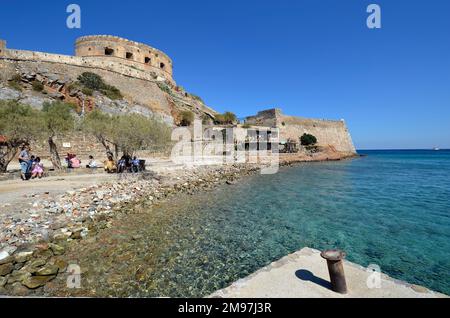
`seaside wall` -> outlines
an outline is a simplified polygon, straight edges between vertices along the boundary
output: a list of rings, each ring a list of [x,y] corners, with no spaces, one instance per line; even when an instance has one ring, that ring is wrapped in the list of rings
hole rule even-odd
[[[298,142],[300,137],[305,133],[314,135],[317,139],[319,146],[331,147],[340,152],[351,153],[356,153],[351,136],[344,120],[331,120],[313,119],[283,115],[280,109],[271,109],[259,112],[256,116],[247,117],[246,123],[253,125],[279,128],[280,140],[285,141],[291,139]]]

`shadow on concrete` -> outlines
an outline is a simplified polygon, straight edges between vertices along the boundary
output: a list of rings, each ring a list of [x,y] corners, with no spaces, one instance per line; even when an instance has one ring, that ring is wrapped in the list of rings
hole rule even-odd
[[[331,290],[331,283],[321,278],[316,276],[311,272],[307,270],[301,269],[295,272],[296,277],[302,280],[306,281],[310,281],[318,285]]]

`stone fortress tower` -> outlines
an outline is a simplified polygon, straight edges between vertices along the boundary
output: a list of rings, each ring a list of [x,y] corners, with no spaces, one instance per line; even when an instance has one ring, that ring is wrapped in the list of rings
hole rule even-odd
[[[96,35],[92,36],[84,36],[77,39],[75,46],[75,55],[79,57],[93,57],[127,65],[133,68],[137,68],[144,71],[152,71],[171,81],[173,80],[172,71],[172,60],[166,54],[161,51],[144,44],[132,41],[115,36],[103,35]]]
[[[4,60],[19,61],[23,61],[46,62],[102,69],[111,71],[135,78],[147,80],[152,80],[156,79],[166,81],[175,86],[176,84],[173,78],[173,71],[172,60],[163,52],[159,50],[142,43],[136,42],[115,36],[105,35],[92,35],[79,37],[75,43],[75,56],[23,50],[8,49],[6,45],[6,41],[0,39],[0,59]]]

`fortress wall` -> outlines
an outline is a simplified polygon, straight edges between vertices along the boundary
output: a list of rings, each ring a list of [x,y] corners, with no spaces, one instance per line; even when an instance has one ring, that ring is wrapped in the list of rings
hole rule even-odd
[[[122,63],[140,68],[144,70],[157,70],[158,73],[164,74],[166,78],[172,79],[172,60],[163,52],[144,44],[113,36],[85,36],[76,40],[76,56],[80,56],[85,57],[89,56],[94,57],[98,57],[104,59],[120,59]]]
[[[280,136],[284,139],[290,138],[296,140],[305,133],[314,135],[317,139],[319,146],[332,146],[338,151],[342,152],[355,153],[356,151],[351,138],[350,134],[344,121],[319,120],[313,119],[302,119],[285,116],[281,116],[278,120],[280,123],[279,127],[280,131]],[[282,124],[284,122],[284,127]]]
[[[130,77],[151,81],[155,81],[155,77],[148,69],[147,71],[129,67],[132,65],[124,64],[122,60],[118,58],[109,58],[87,57],[72,56],[55,54],[31,51],[6,49],[6,54],[2,56],[0,54],[0,59],[8,59],[17,61],[45,62],[79,66],[89,68],[101,69],[115,72]],[[159,74],[161,70],[151,67],[155,74]],[[165,77],[168,80],[175,85],[172,79]]]
[[[261,111],[255,116],[247,117],[246,122],[251,125],[270,127],[275,127],[279,128],[280,141],[291,139],[299,143],[299,138],[305,133],[312,134],[317,138],[319,146],[332,146],[338,151],[342,152],[355,153],[356,151],[351,138],[350,134],[344,121],[310,119],[306,118],[283,115],[280,109],[271,109],[267,110]]]

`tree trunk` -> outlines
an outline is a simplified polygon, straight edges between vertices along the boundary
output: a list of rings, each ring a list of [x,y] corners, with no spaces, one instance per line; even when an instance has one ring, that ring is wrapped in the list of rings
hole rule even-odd
[[[53,140],[53,137],[49,137],[48,139],[49,149],[51,157],[51,161],[54,169],[59,170],[63,169],[62,168],[61,162],[57,149],[57,147]]]
[[[111,156],[109,155],[113,156],[113,154],[107,142],[104,137],[99,137],[98,139],[104,147],[105,148],[107,157]]]
[[[8,143],[4,146],[0,146],[0,173],[5,173],[7,172],[7,168],[9,164],[12,160],[16,156],[18,151],[18,147]]]

